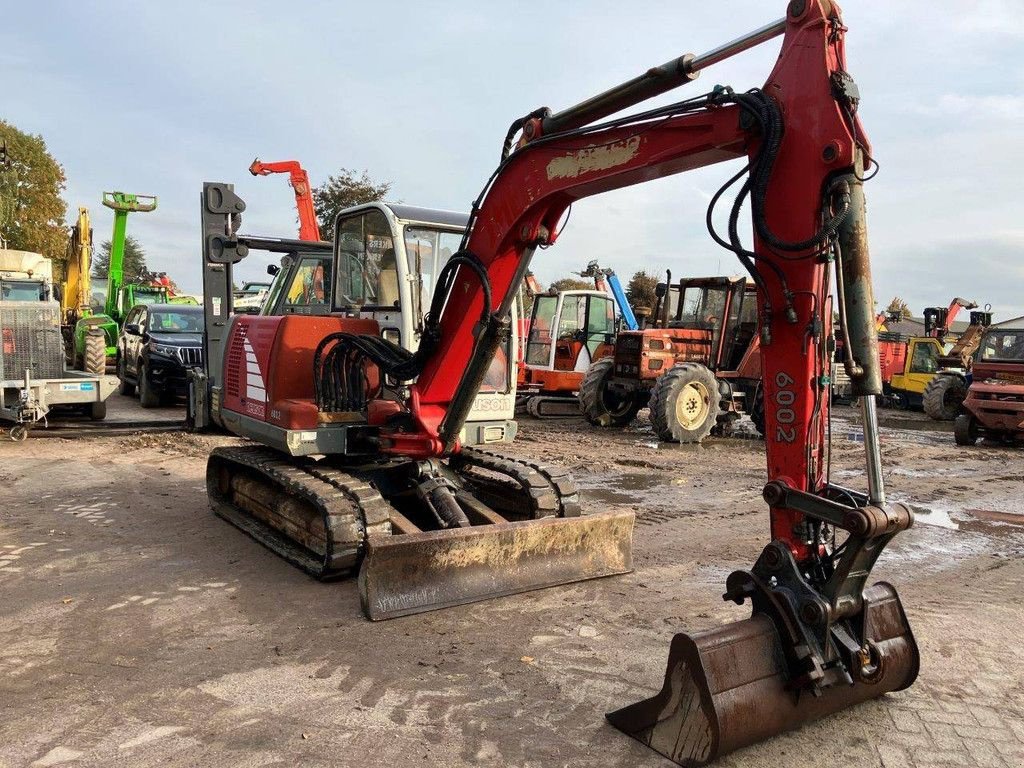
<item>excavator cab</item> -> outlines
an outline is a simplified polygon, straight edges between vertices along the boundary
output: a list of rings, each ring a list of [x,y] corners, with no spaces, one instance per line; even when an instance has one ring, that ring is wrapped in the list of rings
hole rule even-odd
[[[550,371],[565,371],[584,372],[592,361],[608,353],[615,334],[615,316],[613,298],[599,291],[581,290],[571,290],[537,296],[534,301],[525,360],[527,367]]]

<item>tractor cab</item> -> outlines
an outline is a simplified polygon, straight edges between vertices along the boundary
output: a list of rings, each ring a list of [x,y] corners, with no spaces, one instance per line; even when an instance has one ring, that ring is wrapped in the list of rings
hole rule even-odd
[[[742,277],[683,278],[676,283],[660,283],[656,289],[656,305],[651,325],[641,331],[620,333],[616,344],[615,363],[615,376],[654,380],[675,363],[691,361],[698,362],[714,371],[738,369],[747,355],[757,330],[757,310],[754,284]]]

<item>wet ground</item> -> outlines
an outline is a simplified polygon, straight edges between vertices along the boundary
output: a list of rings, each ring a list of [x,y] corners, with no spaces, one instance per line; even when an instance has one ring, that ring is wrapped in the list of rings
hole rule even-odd
[[[634,509],[637,514],[633,574],[376,624],[361,618],[355,583],[317,584],[209,513],[202,479],[206,453],[227,438],[172,434],[0,444],[0,766],[293,766],[670,766],[667,762],[606,725],[602,713],[649,695],[659,687],[672,634],[710,627],[747,615],[721,599],[724,579],[733,569],[749,567],[767,540],[763,442],[739,438],[712,440],[698,449],[659,445],[643,422],[626,431],[597,430],[577,421],[524,422],[512,452],[569,465],[579,479],[587,509]],[[1024,582],[1024,451],[1002,446],[956,447],[947,428],[910,413],[883,412],[883,457],[890,496],[922,507],[916,526],[893,541],[876,568],[876,576],[897,585],[922,650],[922,672],[915,686],[729,756],[722,766],[1024,766],[1024,677],[1019,660]],[[839,407],[835,417],[831,476],[840,484],[863,489],[862,436],[856,411]]]

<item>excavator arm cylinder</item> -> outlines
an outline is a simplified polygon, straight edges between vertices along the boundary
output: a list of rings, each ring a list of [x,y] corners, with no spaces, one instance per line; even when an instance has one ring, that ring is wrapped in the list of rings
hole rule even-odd
[[[841,261],[838,265],[844,330],[849,342],[849,349],[854,365],[847,372],[851,379],[853,396],[882,395],[882,381],[878,348],[877,325],[872,285],[863,184],[863,154],[859,149],[856,153],[855,172],[846,178],[850,196],[849,210],[837,231]]]

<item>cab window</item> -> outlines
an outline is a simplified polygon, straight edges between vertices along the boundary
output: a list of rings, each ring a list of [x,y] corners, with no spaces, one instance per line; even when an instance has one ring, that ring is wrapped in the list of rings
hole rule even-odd
[[[437,273],[453,254],[458,251],[461,243],[462,233],[439,230],[431,228],[409,226],[404,229],[404,241],[410,275],[418,276],[419,284],[418,297],[414,292],[414,299],[418,305],[412,309],[418,321],[428,310],[432,299]]]
[[[614,335],[615,327],[614,307],[611,299],[591,295],[588,302],[586,330],[586,344],[592,358],[598,348]]]
[[[935,373],[938,369],[938,349],[937,345],[929,343],[920,343],[915,345],[913,350],[910,369],[910,373]]]
[[[335,236],[338,270],[334,303],[336,309],[350,309],[368,307],[398,307],[400,303],[398,268],[394,244],[388,221],[381,211],[375,209],[337,221]]]
[[[301,257],[297,268],[294,271],[285,296],[284,313],[313,314],[326,310],[329,303],[328,288],[330,284],[332,264],[330,259],[311,256]]]
[[[552,326],[554,322],[558,299],[556,296],[542,295],[535,298],[526,351],[525,360],[526,364],[542,366],[548,364],[551,353],[552,343]]]

